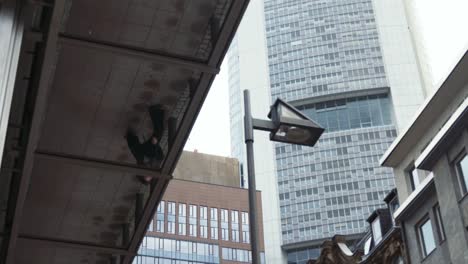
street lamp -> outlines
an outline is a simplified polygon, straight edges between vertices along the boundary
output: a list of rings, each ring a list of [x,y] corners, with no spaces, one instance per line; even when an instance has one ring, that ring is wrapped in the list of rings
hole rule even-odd
[[[244,126],[245,140],[247,152],[247,159],[249,203],[249,215],[252,255],[252,264],[259,264],[260,257],[258,249],[257,238],[257,219],[256,215],[257,211],[255,175],[253,145],[253,130],[255,129],[270,132],[270,140],[281,142],[309,146],[314,146],[322,134],[324,129],[317,124],[294,107],[278,98],[271,107],[268,117],[272,120],[262,120],[253,118],[251,114],[250,95],[249,90],[244,90]]]

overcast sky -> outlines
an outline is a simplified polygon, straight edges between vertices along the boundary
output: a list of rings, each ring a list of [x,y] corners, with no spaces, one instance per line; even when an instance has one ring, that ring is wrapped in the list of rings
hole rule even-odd
[[[425,52],[428,57],[428,61],[432,71],[432,77],[434,83],[438,83],[445,78],[461,57],[468,47],[468,15],[466,15],[468,8],[468,0],[412,0],[417,8],[415,15],[421,30],[425,47]],[[213,84],[185,147],[186,150],[193,150],[197,149],[199,152],[230,157],[229,109],[228,89],[227,76],[227,63],[224,62],[220,73],[216,78]]]

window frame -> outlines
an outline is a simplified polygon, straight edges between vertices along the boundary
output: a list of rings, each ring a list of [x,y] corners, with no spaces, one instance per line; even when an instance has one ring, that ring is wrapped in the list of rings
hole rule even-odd
[[[418,240],[418,244],[419,246],[422,259],[424,259],[430,255],[430,254],[436,250],[437,246],[434,233],[434,230],[431,219],[427,213],[421,220],[420,220],[416,226],[416,232]],[[424,236],[422,231],[422,227],[428,222],[431,226],[432,235],[434,242],[434,247],[429,253],[427,250],[425,241]]]
[[[397,195],[396,195],[388,202],[388,206],[390,213],[390,217],[392,221],[393,226],[395,226],[396,223],[395,222],[394,214],[398,209],[400,206],[399,200]]]
[[[435,219],[435,223],[437,228],[437,232],[439,240],[439,244],[441,244],[446,240],[446,236],[443,224],[442,217],[440,211],[440,205],[437,203],[433,208],[434,217]]]
[[[464,159],[468,159],[468,155],[464,149],[457,157],[454,162],[455,173],[457,178],[457,181],[459,188],[461,198],[462,198],[468,195],[468,182],[465,180],[465,176],[462,169],[460,165],[461,163]],[[468,176],[466,176],[467,179],[468,177]]]
[[[417,173],[417,169],[413,164],[407,171],[406,173],[409,178],[410,183],[412,192],[415,191],[421,182],[420,177],[419,179],[419,174]],[[417,185],[415,182],[415,175],[417,179]],[[416,172],[416,176],[414,173],[412,172]]]
[[[383,236],[382,232],[382,228],[380,218],[380,216],[377,216],[372,222],[371,226],[372,228],[372,237],[374,241],[374,245],[376,245],[382,241]],[[375,231],[378,231],[379,235],[379,237],[376,236],[377,232]],[[378,226],[378,230],[374,227]]]

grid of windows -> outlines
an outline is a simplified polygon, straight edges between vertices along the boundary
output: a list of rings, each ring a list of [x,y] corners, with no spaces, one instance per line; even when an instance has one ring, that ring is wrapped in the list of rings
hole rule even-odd
[[[320,253],[320,248],[309,248],[311,249],[306,249],[291,251],[287,253],[287,263],[289,264],[290,263],[294,264],[299,263],[307,263],[308,260],[312,259],[316,259],[319,257]]]
[[[379,167],[378,162],[381,155],[388,147],[396,136],[396,132],[392,126],[376,126],[378,127],[362,128],[331,133],[325,133],[314,148],[309,148],[285,144],[276,144],[276,151],[279,194],[283,242],[288,243],[332,236],[337,233],[350,234],[364,232],[366,227],[364,218],[376,209],[382,207],[382,199],[394,185],[393,175],[391,169]]]
[[[248,212],[241,212],[237,210],[220,209],[206,206],[172,202],[161,201],[157,207],[156,218],[156,231],[164,233],[164,227],[167,223],[167,228],[166,232],[169,234],[176,234],[184,236],[190,236],[217,240],[220,230],[222,240],[240,243],[250,243],[249,222],[249,216]],[[167,221],[165,224],[165,208],[167,208]]]
[[[390,125],[392,124],[391,117],[390,102],[387,94],[383,94],[381,95],[375,95],[356,97],[344,99],[322,102],[314,104],[305,105],[298,107],[304,114],[317,122],[329,132],[359,128],[373,127],[377,126]]]
[[[188,264],[189,263],[218,263],[220,262],[218,245],[205,243],[201,243],[189,241],[161,238],[146,236],[143,240],[138,252],[139,256],[135,258],[134,264],[155,264],[178,263]]]
[[[305,2],[297,0],[287,1],[278,1],[266,0],[265,5],[265,15],[271,88],[273,97],[279,96],[288,101],[326,94],[343,92],[351,90],[375,88],[388,86],[385,77],[385,72],[371,0],[361,1],[323,2],[311,1]]]
[[[247,250],[238,249],[230,248],[224,248],[223,246],[222,251],[222,259],[230,261],[239,262],[251,263],[252,259],[251,251]],[[264,252],[260,252],[260,263],[265,263],[265,259]]]
[[[285,1],[265,0],[264,4],[271,94],[273,101],[278,97],[286,101],[304,100],[311,98],[314,104],[302,105],[301,110],[327,129],[316,146],[312,148],[276,143],[276,163],[282,226],[283,244],[293,243],[330,237],[338,232],[345,235],[365,232],[365,216],[383,205],[382,198],[394,185],[392,169],[379,167],[378,160],[396,137],[396,131],[393,124],[391,103],[388,94],[381,94],[384,87],[388,87],[373,9],[372,0],[354,1],[313,1],[291,0]],[[232,156],[245,160],[242,143],[242,118],[238,47],[234,38],[229,57],[229,69],[231,136]],[[332,97],[346,93],[345,99],[318,101],[321,96]],[[373,89],[372,95],[356,91]],[[346,98],[350,94],[360,94],[352,98]]]

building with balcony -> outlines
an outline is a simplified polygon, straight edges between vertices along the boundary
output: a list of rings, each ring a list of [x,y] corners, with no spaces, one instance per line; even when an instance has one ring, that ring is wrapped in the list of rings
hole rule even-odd
[[[466,48],[459,61],[445,80],[438,85],[438,89],[424,104],[411,124],[396,140],[381,159],[381,165],[392,168],[396,177],[396,185],[401,206],[392,214],[401,227],[405,240],[407,256],[406,263],[468,263],[468,158],[467,154],[468,144],[467,122],[468,118],[468,77],[466,73],[468,66],[468,53]]]

